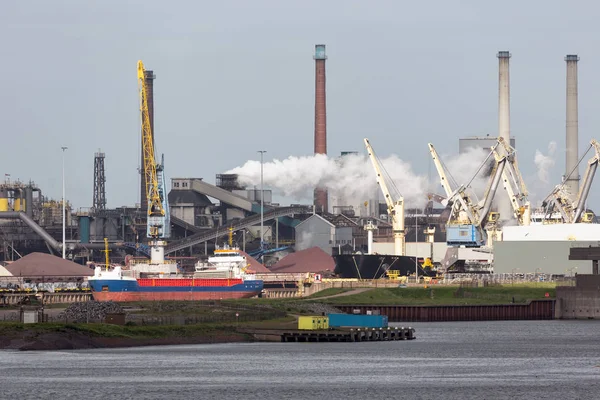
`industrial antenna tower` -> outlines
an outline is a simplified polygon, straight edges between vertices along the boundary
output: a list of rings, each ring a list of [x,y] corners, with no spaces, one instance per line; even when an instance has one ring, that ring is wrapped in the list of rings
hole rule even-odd
[[[95,153],[94,162],[94,180],[93,203],[93,208],[95,211],[102,210],[106,209],[106,195],[105,184],[106,180],[105,175],[105,163],[104,165],[105,154],[99,150],[99,152]]]

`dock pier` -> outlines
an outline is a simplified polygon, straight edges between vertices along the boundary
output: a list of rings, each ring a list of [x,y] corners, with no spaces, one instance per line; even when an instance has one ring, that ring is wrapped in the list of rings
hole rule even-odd
[[[411,327],[406,328],[389,327],[385,328],[358,328],[339,330],[324,330],[314,331],[300,330],[281,332],[281,342],[350,342],[381,341],[412,340],[416,339],[415,333],[415,329]]]

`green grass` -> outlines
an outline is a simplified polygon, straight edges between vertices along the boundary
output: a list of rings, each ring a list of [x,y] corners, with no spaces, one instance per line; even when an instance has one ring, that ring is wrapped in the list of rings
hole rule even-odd
[[[353,295],[337,297],[324,300],[327,304],[352,305],[366,304],[379,305],[451,305],[474,304],[502,304],[511,303],[514,297],[514,303],[525,303],[530,300],[537,299],[545,299],[545,293],[549,293],[550,298],[555,298],[555,288],[547,285],[534,286],[530,285],[516,285],[479,287],[473,288],[466,287],[460,288],[456,286],[451,287],[445,286],[413,287],[401,288],[390,288],[374,289]]]

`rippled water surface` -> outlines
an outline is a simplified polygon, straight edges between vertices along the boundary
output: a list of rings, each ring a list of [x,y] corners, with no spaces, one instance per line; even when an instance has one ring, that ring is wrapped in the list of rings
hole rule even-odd
[[[414,323],[418,340],[410,341],[362,343],[267,343],[167,346],[119,349],[46,352],[26,352],[0,351],[0,398],[79,399],[278,399],[309,399],[313,400],[354,399],[596,399],[600,398],[600,321],[504,321],[500,322],[454,323]]]

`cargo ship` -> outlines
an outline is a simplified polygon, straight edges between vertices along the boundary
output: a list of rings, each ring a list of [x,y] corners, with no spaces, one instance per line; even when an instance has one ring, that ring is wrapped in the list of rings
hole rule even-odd
[[[399,276],[405,276],[414,275],[416,267],[418,271],[419,276],[435,276],[435,272],[430,269],[424,269],[421,263],[413,257],[382,254],[350,254],[334,255],[335,267],[334,274],[340,278],[371,279],[387,278],[387,271],[398,271]]]
[[[263,288],[263,281],[256,278],[249,266],[245,255],[241,254],[238,248],[226,246],[215,250],[213,255],[205,262],[196,262],[193,274],[184,274],[179,271],[179,266],[174,262],[165,261],[159,264],[144,262],[130,264],[127,269],[117,266],[110,270],[96,266],[94,275],[87,280],[92,291],[93,298],[98,301],[110,301],[121,302],[167,300],[216,300],[238,298],[247,298],[259,295]]]

